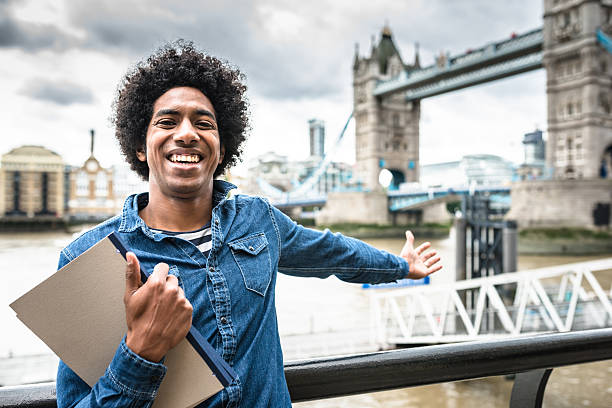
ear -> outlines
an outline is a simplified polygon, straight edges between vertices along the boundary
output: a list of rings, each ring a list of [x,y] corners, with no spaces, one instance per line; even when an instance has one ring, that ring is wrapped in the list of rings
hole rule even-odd
[[[146,154],[144,150],[144,146],[136,151],[136,153],[138,160],[142,162],[146,162]]]
[[[220,155],[218,163],[220,165],[224,159],[225,149],[224,145],[221,145],[220,148]]]

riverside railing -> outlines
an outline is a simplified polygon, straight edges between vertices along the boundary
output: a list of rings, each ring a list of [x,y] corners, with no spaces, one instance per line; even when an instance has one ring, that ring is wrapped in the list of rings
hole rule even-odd
[[[493,341],[480,341],[420,347],[367,354],[325,358],[285,363],[285,374],[293,402],[336,397],[355,394],[501,375],[516,374],[510,402],[510,408],[540,407],[547,381],[552,369],[556,367],[612,359],[612,328],[601,329],[564,333],[546,334],[537,336]],[[0,408],[55,408],[55,383],[0,388]]]

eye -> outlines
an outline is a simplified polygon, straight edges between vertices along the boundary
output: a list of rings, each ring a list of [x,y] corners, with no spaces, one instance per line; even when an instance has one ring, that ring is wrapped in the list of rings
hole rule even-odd
[[[175,125],[175,121],[171,119],[167,118],[162,118],[155,123],[156,126],[160,126],[166,128],[171,127]]]
[[[196,122],[196,127],[203,130],[215,129],[215,128],[214,124],[208,121],[200,121]]]

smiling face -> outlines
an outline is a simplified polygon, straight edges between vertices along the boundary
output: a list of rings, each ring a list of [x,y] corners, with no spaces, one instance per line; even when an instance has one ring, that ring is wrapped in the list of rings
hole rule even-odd
[[[201,91],[190,87],[177,87],[167,91],[156,100],[153,107],[153,114],[146,133],[146,150],[137,152],[138,160],[148,163],[149,171],[149,187],[152,195],[160,194],[165,197],[190,198],[211,194],[213,177],[216,168],[223,160],[224,149],[220,144],[218,128],[212,103]]]

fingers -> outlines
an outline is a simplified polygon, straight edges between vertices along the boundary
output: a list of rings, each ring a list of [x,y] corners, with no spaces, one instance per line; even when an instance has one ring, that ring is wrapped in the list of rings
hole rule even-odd
[[[422,257],[423,261],[424,261],[430,258],[435,255],[437,255],[437,251],[436,250],[432,250],[422,255]]]
[[[417,255],[421,255],[424,251],[431,247],[431,243],[429,242],[425,242],[417,247],[416,249],[415,247],[415,253],[416,251]]]
[[[158,263],[154,268],[153,272],[147,281],[147,284],[155,285],[159,285],[161,287],[165,286],[167,279],[169,270],[169,266],[164,263]]]
[[[435,264],[441,260],[440,256],[436,256],[436,257],[431,258],[426,261],[425,264],[428,268],[432,267]]]
[[[166,285],[169,287],[177,287],[179,286],[178,282],[178,278],[174,275],[170,274],[168,274],[166,280]]]
[[[432,274],[442,269],[443,266],[441,265],[436,265],[436,266],[432,268],[428,271],[428,275]]]
[[[414,242],[414,236],[410,230],[406,230],[405,233],[407,241],[409,241],[412,245]]]
[[[125,295],[126,297],[130,296],[142,285],[140,277],[140,269],[139,262],[135,254],[129,251],[126,255],[127,264],[125,273],[126,283],[126,288]]]
[[[166,280],[166,288],[173,291],[175,293],[180,297],[184,297],[184,293],[182,288],[179,285],[178,278],[174,275],[168,274]]]

